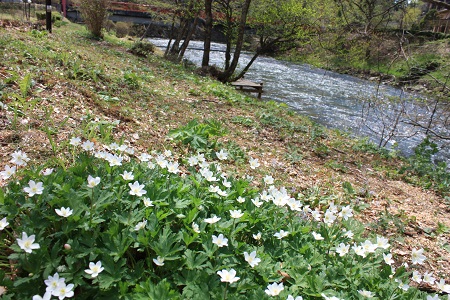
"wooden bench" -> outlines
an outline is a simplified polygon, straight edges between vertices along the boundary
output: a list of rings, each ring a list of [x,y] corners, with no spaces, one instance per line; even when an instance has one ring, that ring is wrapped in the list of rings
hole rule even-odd
[[[231,82],[231,85],[235,87],[237,89],[243,91],[251,92],[255,92],[258,93],[258,99],[261,99],[261,96],[263,92],[263,83],[258,84],[245,79],[240,79],[234,82]]]

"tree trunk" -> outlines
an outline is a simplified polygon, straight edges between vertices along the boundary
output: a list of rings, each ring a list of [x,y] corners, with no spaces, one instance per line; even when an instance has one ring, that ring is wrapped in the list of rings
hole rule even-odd
[[[246,21],[251,1],[252,0],[246,0],[242,8],[241,16],[238,29],[238,38],[237,36],[236,46],[232,61],[229,68],[225,70],[220,74],[219,73],[218,79],[223,82],[228,82],[233,74],[238,64],[238,62],[244,41],[244,37]]]
[[[184,54],[188,46],[193,34],[194,33],[198,23],[198,16],[196,16],[194,21],[186,37],[185,38],[178,55],[177,60],[179,63],[183,58]]]
[[[232,36],[233,30],[232,25],[233,27],[231,16],[232,18],[231,14],[229,15],[227,15],[227,27],[225,31],[226,33],[226,39],[227,37],[226,43],[225,60],[225,64],[224,68],[225,70],[229,68],[230,66],[231,57],[232,41]]]
[[[172,41],[174,33],[175,21],[175,17],[174,15],[172,22],[170,34],[169,40],[164,54],[164,57],[167,58],[170,50],[170,48]]]
[[[235,77],[233,77],[231,81],[235,81],[242,78],[246,73],[257,58],[258,56],[259,58],[259,51],[257,51],[253,56],[251,60],[247,63],[246,67]]]
[[[180,25],[178,34],[170,50],[170,56],[177,56],[179,52],[180,47],[180,43],[183,37],[184,36],[185,36],[189,26],[189,20],[188,20],[184,18],[180,21]]]
[[[202,63],[202,67],[208,67],[209,65],[211,43],[212,21],[212,0],[205,0],[205,12],[206,16],[205,25],[204,49]]]

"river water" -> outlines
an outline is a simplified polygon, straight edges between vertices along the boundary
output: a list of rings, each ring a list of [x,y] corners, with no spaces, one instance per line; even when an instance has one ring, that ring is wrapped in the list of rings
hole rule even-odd
[[[384,145],[388,148],[396,144],[402,153],[406,155],[412,154],[414,148],[425,138],[424,131],[409,124],[411,119],[426,118],[429,112],[410,99],[421,96],[406,93],[390,86],[378,85],[374,82],[313,67],[306,64],[297,64],[261,56],[253,64],[245,78],[252,81],[264,83],[263,99],[279,101],[287,104],[300,114],[308,116],[317,122],[330,128],[335,128],[349,132],[354,136],[367,137],[375,143]],[[203,42],[192,40],[184,57],[197,65],[201,66]],[[223,68],[225,45],[213,43],[210,58],[210,64]],[[240,58],[239,65],[243,68],[252,57],[252,53],[243,53]],[[166,48],[168,40],[162,39],[149,39],[152,43],[161,48]],[[440,159],[450,161],[449,149],[448,145],[441,144],[441,151],[446,153]],[[393,97],[398,97],[399,101],[395,103],[384,100]],[[381,101],[383,104],[373,105]]]

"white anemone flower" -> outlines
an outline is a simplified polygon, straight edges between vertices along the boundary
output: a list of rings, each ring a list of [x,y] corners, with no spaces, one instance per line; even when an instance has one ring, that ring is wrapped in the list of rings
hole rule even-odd
[[[257,207],[258,207],[258,208],[262,206],[263,202],[259,200],[259,197],[255,197],[254,199],[251,199],[252,203]]]
[[[244,214],[245,213],[241,212],[241,210],[230,210],[230,215],[231,217],[236,219],[241,218]]]
[[[219,221],[221,218],[216,216],[215,214],[214,216],[210,218],[204,219],[204,222],[211,224],[213,224]]]
[[[73,210],[68,207],[67,208],[63,207],[60,208],[62,209],[55,209],[56,214],[58,214],[58,215],[66,218],[73,214]]]
[[[435,278],[431,275],[433,275],[433,272],[429,273],[430,272],[425,272],[423,276],[423,282],[427,283],[431,285],[433,285],[435,282]]]
[[[235,200],[239,203],[244,203],[245,202],[245,198],[241,196],[240,196]]]
[[[289,235],[289,232],[287,231],[281,230],[273,235],[276,237],[278,238],[276,239],[281,239]]]
[[[0,220],[0,231],[7,227],[9,225],[9,221],[8,223],[6,217],[4,217],[4,218]]]
[[[265,289],[265,293],[269,295],[270,296],[276,296],[280,294],[284,289],[283,283],[282,282],[278,284],[279,283],[273,283],[268,285],[266,291]]]
[[[31,197],[37,194],[42,194],[43,190],[44,190],[43,183],[41,182],[36,182],[32,180],[30,180],[28,184],[29,184],[29,186],[24,188],[23,190],[27,193],[28,193],[28,196]]]
[[[374,244],[369,240],[365,240],[361,245],[366,253],[371,253],[375,252],[378,246],[376,245],[378,244]]]
[[[52,295],[52,292],[47,292],[43,295],[45,296],[35,295],[33,296],[32,300],[50,300]]]
[[[389,240],[386,238],[381,236],[377,236],[377,242],[376,244],[378,248],[387,249],[390,247]]]
[[[413,248],[412,250],[411,257],[412,264],[423,264],[423,263],[426,259],[426,258],[423,254],[424,250],[423,248],[416,250],[418,249]]]
[[[349,252],[350,246],[351,245],[347,245],[343,243],[340,243],[336,248],[335,252],[339,254],[339,256],[343,257],[344,256]]]
[[[142,162],[148,162],[152,157],[152,156],[146,153],[141,153],[138,157],[138,159]]]
[[[5,166],[5,170],[0,172],[0,178],[4,179],[2,180],[6,180],[8,179],[13,175],[15,174],[17,167],[16,169],[16,166],[9,167],[11,166],[7,165]]]
[[[89,269],[85,269],[85,273],[91,275],[91,278],[94,278],[98,276],[104,269],[102,266],[102,265],[101,261],[99,261],[95,263],[94,262],[90,262],[89,265]]]
[[[168,162],[167,165],[167,169],[169,173],[178,174],[180,172],[179,167],[179,166],[178,162]]]
[[[255,169],[259,167],[260,165],[259,161],[256,157],[255,159],[251,157],[250,157],[249,161],[250,167],[251,169]]]
[[[192,228],[194,232],[199,233],[200,233],[200,229],[198,224],[194,223],[192,223]]]
[[[298,296],[294,298],[294,296],[290,295],[289,294],[286,300],[303,300],[303,297],[302,296]]]
[[[233,269],[228,270],[230,271],[223,269],[225,270],[218,271],[217,273],[221,278],[221,282],[233,283],[238,281],[241,278],[236,276],[236,271]]]
[[[150,207],[154,206],[153,201],[152,202],[149,198],[145,197],[144,196],[143,201],[145,207]]]
[[[124,173],[122,174],[120,174],[124,180],[129,181],[129,180],[133,180],[134,178],[134,176],[132,172],[124,171]]]
[[[48,176],[52,174],[54,170],[53,168],[47,168],[43,170],[42,171],[41,173],[45,176]]]
[[[128,184],[130,188],[129,194],[131,195],[135,195],[139,197],[147,193],[146,190],[144,190],[145,185],[142,184],[142,185],[137,181],[136,181],[132,184],[130,183]]]
[[[188,158],[188,162],[189,166],[192,166],[190,167],[197,165],[199,162],[197,156],[192,156]]]
[[[52,293],[53,296],[59,297],[60,300],[66,298],[70,298],[74,296],[74,292],[72,289],[74,288],[74,284],[70,284],[66,285],[66,283],[62,282],[57,287]]]
[[[372,298],[374,297],[374,293],[370,292],[372,291],[364,290],[358,290],[358,293],[364,297],[367,298]]]
[[[156,259],[153,259],[153,262],[158,266],[163,266],[164,264],[164,258],[160,256],[159,257],[158,255]]]
[[[16,165],[19,166],[26,166],[28,161],[30,160],[25,152],[24,152],[20,150],[16,151],[11,154],[12,158],[10,161],[11,163]]]
[[[32,250],[41,248],[39,247],[41,246],[37,243],[34,243],[35,239],[35,235],[32,235],[28,236],[27,233],[23,232],[22,231],[22,236],[21,240],[19,237],[17,240],[19,247],[23,250],[28,253],[32,253]]]
[[[81,138],[77,137],[72,137],[69,142],[70,145],[75,146],[79,146],[81,143]]]
[[[223,149],[219,150],[221,151],[215,153],[218,159],[221,160],[226,160],[228,157],[228,152]]]
[[[262,236],[261,232],[256,233],[258,234],[252,234],[253,238],[256,240],[260,240]]]
[[[395,262],[392,257],[392,254],[391,253],[385,254],[383,252],[383,258],[386,264],[391,265]]]
[[[329,226],[331,226],[333,224],[337,217],[336,216],[332,211],[328,210],[327,210],[324,215],[324,217],[323,222]]]
[[[47,292],[51,292],[55,291],[59,284],[65,282],[65,278],[60,278],[58,273],[56,273],[52,276],[48,276],[48,280],[43,280],[47,287],[46,290]]]
[[[445,293],[446,293],[450,294],[450,284],[446,284],[445,280],[441,278],[439,282],[436,283],[436,285],[438,289],[439,290]]]
[[[315,220],[319,222],[321,221],[321,212],[317,209],[313,211],[311,211],[311,214],[314,219]]]
[[[264,183],[268,185],[272,185],[274,182],[274,178],[270,175],[266,175],[263,179]]]
[[[84,142],[81,145],[82,149],[86,151],[90,151],[94,150],[94,145],[95,147],[94,143],[88,140]]]
[[[349,205],[342,207],[341,212],[340,211],[339,216],[345,220],[347,220],[351,217],[353,216],[352,209]]]
[[[219,234],[219,236],[212,235],[212,242],[218,246],[219,247],[229,246],[228,245],[228,239],[224,237],[224,235],[223,234]]]
[[[90,175],[89,175],[87,180],[88,182],[88,184],[87,184],[89,188],[93,188],[99,184],[101,179],[99,178],[101,177],[95,177],[95,178]]]
[[[147,220],[143,220],[142,222],[138,222],[134,229],[136,231],[138,231],[142,229],[145,229],[145,227],[147,224]]]
[[[320,233],[312,232],[312,234],[315,240],[324,240],[324,238]]]
[[[244,256],[245,260],[249,263],[252,268],[259,264],[261,261],[261,259],[257,257],[256,256],[256,251],[254,251],[249,254],[248,252],[244,252]]]
[[[411,277],[411,280],[417,282],[417,283],[421,283],[422,282],[422,278],[419,272],[417,271],[413,271],[413,273]]]
[[[352,248],[357,255],[363,257],[364,259],[367,255],[367,252],[365,250],[363,246],[360,246],[354,245]]]

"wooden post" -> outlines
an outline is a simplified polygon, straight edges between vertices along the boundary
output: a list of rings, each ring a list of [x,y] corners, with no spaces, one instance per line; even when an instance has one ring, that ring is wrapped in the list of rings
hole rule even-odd
[[[62,0],[61,4],[63,13],[64,18],[65,17],[67,17],[67,2],[66,0]]]
[[[53,32],[52,31],[52,27],[51,20],[52,18],[51,13],[52,9],[51,0],[46,0],[46,28],[49,33]]]

